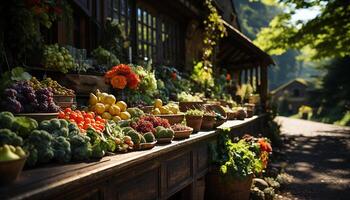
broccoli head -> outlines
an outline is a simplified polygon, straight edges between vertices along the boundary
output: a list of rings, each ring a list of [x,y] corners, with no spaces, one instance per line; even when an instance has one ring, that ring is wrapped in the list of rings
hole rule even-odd
[[[91,149],[90,138],[86,136],[78,134],[71,137],[70,137],[69,141],[71,145],[72,160],[81,161],[88,160],[91,155]]]
[[[25,117],[15,117],[15,119],[12,125],[12,130],[17,133],[22,137],[25,138],[31,133],[31,131],[35,130],[38,126],[38,124],[36,120],[31,118]]]
[[[54,150],[52,146],[53,138],[47,131],[41,130],[33,130],[25,142],[34,146],[34,150],[35,148],[37,152],[37,157],[38,163],[46,163],[50,161],[54,156]],[[31,150],[30,153],[32,153]]]
[[[3,128],[12,129],[12,125],[15,120],[15,119],[14,115],[10,112],[1,112],[0,115],[0,128]]]
[[[70,161],[71,159],[71,146],[69,142],[65,137],[60,136],[55,138],[54,138],[52,146],[53,146],[54,152],[54,159],[60,163],[66,163]]]
[[[8,129],[0,129],[0,146],[4,145],[5,144],[16,146],[21,146],[23,143],[23,139],[15,133]]]
[[[92,150],[91,157],[94,158],[98,158],[98,159],[102,158],[105,154],[105,148],[100,138],[97,138],[92,146]]]
[[[34,145],[29,143],[26,143],[23,148],[26,152],[29,152],[29,154],[27,153],[28,157],[27,158],[25,164],[27,167],[33,167],[37,164],[38,158],[38,152]]]

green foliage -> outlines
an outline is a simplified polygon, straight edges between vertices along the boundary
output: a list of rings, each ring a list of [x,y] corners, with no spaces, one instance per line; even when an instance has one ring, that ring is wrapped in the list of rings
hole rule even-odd
[[[319,6],[322,8],[320,14],[313,19],[306,22],[300,22],[296,24],[291,23],[290,18],[292,13],[286,13],[278,15],[270,24],[268,28],[264,28],[258,35],[256,43],[258,46],[272,54],[279,54],[289,48],[301,49],[307,46],[308,47],[315,50],[312,56],[313,59],[319,59],[331,57],[344,57],[350,55],[350,41],[349,37],[350,33],[350,5],[347,1],[339,0],[329,1],[325,3],[320,1],[290,0],[280,0],[290,5],[296,5],[296,8],[309,8],[313,6]]]
[[[107,18],[106,21],[104,28],[102,39],[101,41],[102,47],[109,51],[118,57],[121,63],[126,63],[129,61],[127,55],[127,50],[130,45],[130,42],[127,35],[129,34],[124,31],[124,29],[123,25],[119,24],[116,20],[111,18]]]
[[[76,134],[78,135],[74,135],[68,139],[71,145],[72,159],[73,160],[77,161],[81,161],[88,160],[91,155],[92,151],[90,142],[90,138],[86,136],[80,135],[82,134]]]
[[[249,175],[253,175],[255,173],[260,173],[263,169],[262,163],[256,154],[250,149],[251,145],[242,139],[237,142],[232,142],[232,141],[225,132],[221,132],[219,136],[217,144],[210,144],[211,155],[212,162],[220,166],[220,173],[226,178],[243,178]]]
[[[92,54],[93,58],[96,59],[97,63],[101,65],[107,65],[107,67],[108,69],[113,66],[120,64],[120,62],[114,54],[105,49],[100,46],[99,47],[93,50],[91,54]]]

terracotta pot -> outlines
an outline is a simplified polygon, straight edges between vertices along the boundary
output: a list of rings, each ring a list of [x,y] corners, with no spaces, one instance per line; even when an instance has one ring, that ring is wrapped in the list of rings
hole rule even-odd
[[[191,130],[177,131],[173,131],[175,132],[174,137],[175,140],[177,140],[189,138],[193,131],[193,128],[189,129]]]
[[[203,107],[204,102],[179,102],[179,108],[181,112],[185,112],[190,109],[202,109]]]
[[[215,127],[217,127],[221,125],[227,121],[227,118],[219,120],[216,120],[215,125]]]
[[[236,113],[234,112],[227,112],[227,119],[230,120],[234,120],[236,117]]]
[[[206,199],[227,200],[227,199],[234,200],[249,200],[250,194],[250,190],[252,183],[253,175],[250,175],[242,179],[229,179],[231,180],[223,179],[222,177],[219,173],[215,172],[209,172],[206,178]]]
[[[203,117],[201,116],[189,116],[187,115],[185,116],[186,120],[186,125],[192,128],[193,128],[193,132],[197,132],[201,129],[202,121]]]
[[[215,116],[203,116],[202,125],[201,124],[201,129],[205,130],[209,130],[214,128],[215,122],[216,124]]]

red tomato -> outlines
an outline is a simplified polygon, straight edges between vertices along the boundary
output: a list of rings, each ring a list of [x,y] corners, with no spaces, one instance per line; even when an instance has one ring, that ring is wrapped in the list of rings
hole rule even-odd
[[[86,118],[93,119],[94,118],[92,114],[91,113],[87,113],[85,116]]]
[[[71,108],[67,108],[63,111],[66,113],[68,112],[72,112]]]
[[[84,119],[85,123],[91,123],[91,119],[90,118],[86,118]]]
[[[58,117],[59,118],[61,119],[65,117],[65,113],[61,111],[60,110]]]
[[[95,120],[98,121],[102,121],[103,120],[100,116],[96,116]]]
[[[75,124],[75,120],[73,119],[69,119],[70,122],[74,122]]]
[[[74,112],[73,112],[69,115],[71,119],[76,119],[77,118],[77,114]]]

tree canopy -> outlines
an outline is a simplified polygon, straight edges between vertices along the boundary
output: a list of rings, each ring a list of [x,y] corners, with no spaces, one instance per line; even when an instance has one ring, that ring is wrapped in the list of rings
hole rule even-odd
[[[350,55],[350,4],[349,0],[316,0],[312,1],[306,0],[280,0],[284,5],[294,9],[307,8],[317,6],[321,8],[321,12],[313,19],[306,22],[300,21],[294,24],[291,20],[292,12],[285,13],[285,12],[278,15],[270,22],[269,26],[261,29],[257,36],[255,43],[260,47],[269,53],[275,55],[279,55],[285,52],[289,49],[302,49],[306,47],[312,50],[310,55],[312,59],[332,58],[343,57]]]

